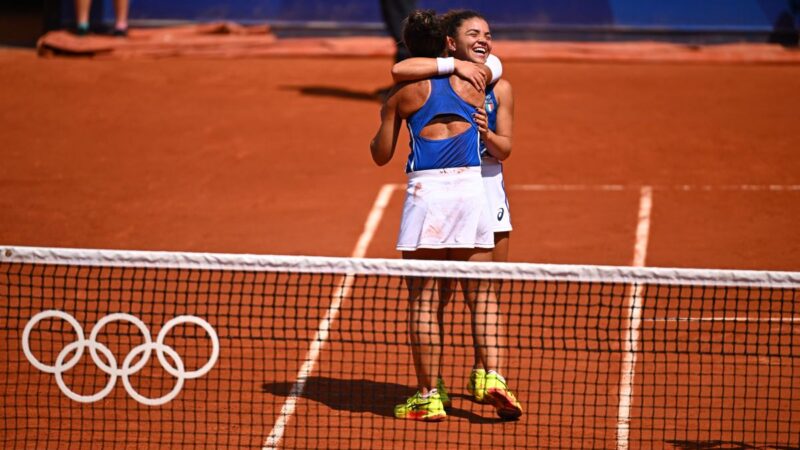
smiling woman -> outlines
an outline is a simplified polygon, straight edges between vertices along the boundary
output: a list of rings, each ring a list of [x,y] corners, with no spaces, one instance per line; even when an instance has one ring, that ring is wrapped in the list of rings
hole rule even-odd
[[[496,158],[504,159],[510,151],[510,135],[505,149],[488,128],[489,120],[483,107],[486,103],[485,92],[449,71],[434,77],[397,85],[390,93],[381,111],[381,125],[370,146],[373,159],[379,166],[388,163],[393,155],[401,122],[406,120],[411,137],[411,151],[406,168],[408,183],[397,246],[405,259],[491,261],[496,238],[491,206],[482,181],[482,146]],[[444,307],[451,298],[454,283],[448,280],[421,277],[407,279],[410,307],[409,324],[412,353],[419,391],[404,403],[395,407],[394,416],[404,419],[438,421],[445,419],[449,400],[440,370],[444,329]],[[522,408],[501,374],[502,323],[498,299],[491,282],[484,280],[460,280],[465,300],[470,311],[476,354],[475,366],[469,382],[470,390],[478,401],[492,404],[502,419],[514,419],[522,415]],[[436,16],[432,10],[414,12],[408,17],[404,31],[404,39],[413,56],[433,58],[443,53],[445,46],[459,58],[480,64],[485,63],[491,49],[491,35],[488,23],[477,13],[466,11],[452,12],[453,21]],[[448,24],[457,32],[445,38],[441,30],[448,30]]]
[[[396,64],[391,71],[395,82],[419,80],[447,73],[453,73],[468,81],[477,89],[485,93],[485,100],[473,116],[480,132],[481,164],[484,186],[494,220],[495,246],[491,256],[494,261],[508,261],[509,235],[512,228],[508,201],[504,186],[504,180],[501,162],[510,156],[512,146],[513,96],[510,83],[502,79],[502,66],[498,58],[492,54],[493,44],[492,34],[488,23],[481,13],[470,10],[452,10],[440,17],[444,28],[447,53],[450,58],[411,58]]]

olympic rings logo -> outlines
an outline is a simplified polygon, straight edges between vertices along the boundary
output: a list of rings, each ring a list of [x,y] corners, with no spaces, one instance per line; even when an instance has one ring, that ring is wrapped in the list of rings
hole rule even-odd
[[[67,397],[77,402],[92,403],[105,398],[114,388],[117,378],[121,377],[125,389],[133,399],[145,405],[154,406],[162,405],[174,399],[180,392],[186,379],[198,378],[209,372],[218,359],[220,348],[218,336],[211,325],[199,317],[188,315],[178,316],[168,321],[161,329],[154,343],[150,332],[143,322],[135,316],[124,313],[117,313],[106,315],[95,324],[91,331],[89,339],[85,339],[83,329],[77,320],[69,314],[58,310],[46,310],[34,315],[25,326],[22,337],[23,352],[32,365],[43,372],[54,374],[58,386]],[[167,333],[178,324],[193,324],[202,327],[211,339],[212,351],[208,362],[199,369],[192,371],[186,371],[182,359],[174,349],[164,343]],[[39,322],[49,318],[59,318],[69,323],[77,334],[78,339],[68,344],[61,350],[52,366],[44,364],[35,357],[30,348],[30,333]],[[163,397],[149,398],[138,393],[131,384],[129,377],[140,371],[147,363],[154,349],[161,366],[171,375],[178,378],[174,388]],[[64,381],[62,374],[77,365],[87,347],[92,359],[99,369],[111,377],[103,389],[92,395],[80,395],[71,390]],[[144,342],[130,350],[124,359],[120,368],[115,357],[108,347],[97,341],[97,337],[104,326],[113,321],[129,322],[139,329],[144,338]],[[132,364],[138,354],[144,354],[137,363]],[[67,356],[74,352],[74,356],[66,362]],[[165,355],[169,356],[175,366],[169,363]],[[102,354],[106,361],[102,360],[98,354]]]

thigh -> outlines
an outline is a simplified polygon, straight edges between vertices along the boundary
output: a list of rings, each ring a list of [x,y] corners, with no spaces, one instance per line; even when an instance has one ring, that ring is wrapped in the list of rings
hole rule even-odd
[[[492,249],[474,248],[470,249],[450,249],[450,259],[462,261],[477,262],[492,262]],[[490,290],[492,285],[491,280],[479,279],[469,279],[465,278],[460,280],[461,287],[466,301],[471,304],[477,296],[481,298],[482,294]]]
[[[426,297],[432,297],[436,288],[436,279],[432,278],[416,277],[407,277],[405,279],[411,300],[424,296]],[[447,249],[430,249],[425,248],[412,251],[402,251],[402,258],[409,260],[445,260],[447,256]]]
[[[448,259],[456,261],[485,262],[492,262],[492,248],[451,248],[448,252]]]
[[[495,246],[493,250],[492,260],[495,262],[507,262],[508,260],[510,233],[511,232],[506,231],[502,232],[495,232]]]

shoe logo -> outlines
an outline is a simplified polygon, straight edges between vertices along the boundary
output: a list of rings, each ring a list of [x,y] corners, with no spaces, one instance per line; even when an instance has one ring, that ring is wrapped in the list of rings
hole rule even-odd
[[[497,220],[501,222],[504,216],[505,212],[504,208],[500,207],[497,214]]]
[[[420,395],[416,395],[408,399],[407,404],[410,410],[415,410],[424,408],[432,403],[432,399],[428,398],[425,398]]]
[[[414,410],[422,408],[430,404],[432,400],[424,398],[420,396],[418,397],[413,397],[409,399],[407,403],[410,409]]]
[[[145,405],[154,406],[162,405],[174,399],[180,392],[186,379],[198,378],[209,372],[218,359],[220,347],[218,336],[211,325],[199,317],[188,315],[178,316],[165,323],[154,342],[146,325],[137,317],[126,313],[116,313],[107,315],[100,319],[92,329],[88,340],[84,338],[84,332],[78,321],[70,314],[57,310],[48,310],[37,313],[30,319],[23,330],[22,341],[23,352],[30,363],[41,371],[54,374],[58,387],[68,398],[81,403],[93,403],[106,397],[114,388],[117,378],[121,376],[125,390],[133,399]],[[207,363],[199,369],[192,371],[186,371],[182,359],[174,349],[164,343],[167,333],[178,324],[194,324],[204,329],[211,340],[212,351]],[[30,333],[41,320],[55,318],[64,320],[75,330],[78,339],[68,344],[61,350],[52,366],[44,364],[35,357],[30,348]],[[147,364],[154,349],[159,361],[164,370],[177,379],[175,387],[166,395],[156,398],[145,397],[136,391],[128,378],[142,369]],[[122,321],[131,323],[140,330],[144,338],[144,343],[133,348],[125,357],[120,368],[114,355],[107,346],[97,341],[98,334],[104,326],[113,321]],[[110,376],[109,381],[103,389],[92,395],[80,395],[71,390],[64,381],[63,374],[78,364],[87,347],[92,360],[99,369]],[[131,365],[138,354],[144,354],[137,363]],[[174,362],[175,368],[166,360],[165,353]],[[69,360],[64,362],[72,352],[76,353]],[[101,359],[97,352],[102,354],[105,360]]]

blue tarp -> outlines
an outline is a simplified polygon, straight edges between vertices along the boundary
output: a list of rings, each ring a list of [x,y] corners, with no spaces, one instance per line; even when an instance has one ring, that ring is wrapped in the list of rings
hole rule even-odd
[[[601,29],[653,29],[681,31],[710,31],[719,30],[768,32],[778,30],[789,31],[797,29],[800,12],[800,0],[502,0],[418,0],[418,6],[443,11],[454,8],[476,9],[486,15],[494,28],[512,27],[587,27]],[[130,20],[176,20],[205,21],[228,20],[246,23],[259,22],[263,23],[330,22],[345,24],[368,24],[379,26],[381,22],[379,1],[370,0],[194,0],[190,2],[161,0],[131,0]],[[113,0],[95,0],[105,22],[113,22]],[[65,24],[71,22],[72,0],[62,0]]]

